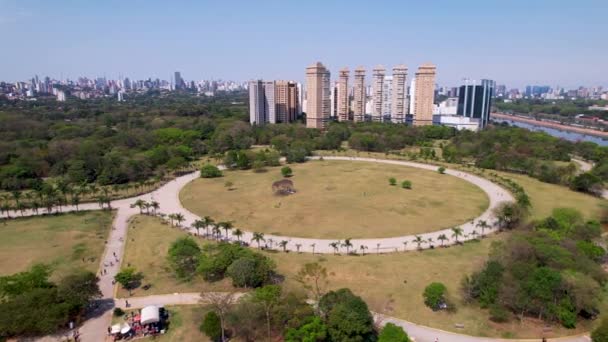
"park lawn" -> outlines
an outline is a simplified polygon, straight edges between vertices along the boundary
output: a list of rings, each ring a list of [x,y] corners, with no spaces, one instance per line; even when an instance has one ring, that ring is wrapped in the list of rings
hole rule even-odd
[[[0,225],[1,232],[0,247],[0,275],[8,275],[27,270],[32,265],[38,263],[44,263],[52,266],[53,272],[52,279],[56,280],[74,270],[81,269],[97,272],[105,244],[111,225],[113,213],[106,211],[89,211],[83,212],[35,217],[18,218],[5,221],[5,225]]]
[[[506,177],[510,178],[522,186],[531,199],[532,207],[530,219],[541,219],[550,215],[553,209],[558,208],[574,208],[581,212],[585,218],[591,219],[595,219],[599,218],[603,205],[608,204],[606,200],[579,192],[575,192],[564,186],[546,183],[540,181],[528,176],[510,173],[491,171]]]
[[[154,338],[150,337],[142,340],[151,340],[163,342],[184,341],[211,342],[211,340],[203,333],[198,329],[205,315],[210,310],[206,307],[201,305],[185,305],[181,306],[169,306],[165,308],[169,311],[169,327],[167,331],[164,335],[160,335]],[[124,321],[123,317],[112,317],[112,324],[123,323]],[[133,310],[127,310],[124,312],[129,313]]]
[[[229,280],[225,280],[212,283],[206,282],[199,276],[187,282],[175,278],[166,259],[170,244],[178,238],[186,236],[185,232],[176,228],[171,228],[170,224],[165,224],[155,217],[143,215],[136,215],[130,221],[126,245],[121,267],[125,268],[130,266],[143,273],[142,285],[150,284],[151,288],[146,291],[140,288],[132,290],[132,296],[141,296],[182,292],[225,291],[234,290]],[[122,298],[129,297],[129,292],[117,285],[117,297]],[[210,242],[200,239],[195,239],[202,245]]]
[[[310,161],[306,163],[290,165],[295,175],[290,178],[294,183],[297,193],[287,196],[276,196],[271,187],[273,182],[282,179],[279,168],[269,168],[267,172],[257,173],[250,171],[226,171],[224,177],[211,179],[196,179],[181,191],[180,199],[186,208],[201,216],[210,216],[217,221],[233,221],[235,226],[247,230],[289,236],[327,238],[328,239],[386,237],[423,233],[455,226],[477,217],[488,207],[488,198],[481,189],[459,178],[410,167],[355,161]],[[409,179],[413,184],[413,190],[401,189],[400,182]],[[388,181],[390,177],[396,178],[398,186],[390,186]]]
[[[318,261],[328,269],[329,283],[327,289],[350,288],[367,302],[372,310],[420,324],[440,329],[479,336],[506,337],[537,337],[544,324],[528,319],[522,324],[511,322],[503,324],[496,324],[489,321],[487,311],[475,306],[462,303],[459,290],[462,277],[479,269],[487,259],[491,243],[505,238],[508,233],[487,236],[479,242],[469,242],[461,246],[414,252],[359,256],[313,255],[306,253],[263,252],[275,261],[278,273],[285,277],[284,285],[287,290],[302,291],[302,287],[293,279],[304,263]],[[134,290],[134,296],[180,292],[196,292],[216,290],[234,290],[226,280],[220,283],[210,284],[199,278],[185,284],[177,280],[162,266],[142,269],[146,264],[140,261],[132,264],[145,273],[144,283],[149,282],[154,286],[148,291]],[[154,257],[164,262],[169,242],[188,234],[167,225],[162,225],[156,217],[138,216],[135,230],[130,228],[129,239],[135,234],[157,237],[149,240],[148,257]],[[425,286],[434,281],[442,282],[447,286],[450,297],[457,305],[457,312],[450,314],[443,312],[434,312],[423,305],[422,294]],[[576,330],[565,330],[555,326],[553,335],[571,335],[585,330],[588,325],[581,323]],[[165,247],[157,249],[155,243],[164,243]],[[455,328],[455,324],[464,324],[464,329]],[[127,295],[123,290],[118,297]],[[211,243],[200,239],[196,239],[202,243]],[[130,258],[131,249],[125,257]]]

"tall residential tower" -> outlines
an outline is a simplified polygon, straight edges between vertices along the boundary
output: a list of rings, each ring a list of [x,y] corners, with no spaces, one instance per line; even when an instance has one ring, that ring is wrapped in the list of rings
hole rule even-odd
[[[383,118],[382,112],[383,106],[383,92],[384,88],[385,68],[380,65],[373,69],[373,82],[372,80],[373,96],[372,121],[377,121],[381,122]]]
[[[436,67],[431,64],[423,64],[418,69],[415,76],[416,77],[415,86],[415,102],[413,122],[414,126],[433,125],[433,109],[434,97],[435,83]]]
[[[365,113],[366,99],[365,74],[365,70],[363,67],[359,67],[355,69],[354,82],[354,106],[353,110],[354,116],[354,122],[360,122],[365,121]]]
[[[394,67],[393,66],[392,82],[391,119],[393,123],[405,123],[405,119],[407,108],[407,87],[406,83],[407,73],[408,68],[404,65],[399,65]]]
[[[309,128],[326,129],[330,116],[330,108],[331,104],[330,97],[330,72],[322,63],[318,62],[306,68],[306,81],[307,97],[306,120],[306,127]]]
[[[349,101],[349,92],[348,83],[349,73],[350,73],[348,68],[345,68],[339,71],[339,79],[337,89],[337,116],[339,121],[349,121],[349,108],[350,110]]]

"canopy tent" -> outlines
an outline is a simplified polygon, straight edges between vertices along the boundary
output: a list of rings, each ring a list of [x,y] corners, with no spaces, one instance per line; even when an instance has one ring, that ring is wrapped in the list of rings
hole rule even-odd
[[[132,328],[128,325],[130,324],[124,323],[122,326],[121,330],[120,331],[121,334],[127,334],[131,329]]]
[[[147,306],[142,309],[141,312],[141,324],[145,325],[147,324],[156,323],[160,321],[160,311],[158,306],[150,305],[152,306]]]
[[[121,325],[119,324],[114,324],[116,325],[112,325],[111,330],[111,334],[116,334],[120,333],[121,329]]]

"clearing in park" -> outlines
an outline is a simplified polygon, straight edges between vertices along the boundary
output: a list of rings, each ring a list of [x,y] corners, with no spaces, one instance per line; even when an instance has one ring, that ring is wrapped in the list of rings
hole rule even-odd
[[[180,199],[185,208],[201,216],[209,216],[218,221],[233,221],[236,227],[251,231],[301,237],[336,239],[353,238],[380,238],[423,233],[456,226],[476,217],[486,210],[489,204],[487,196],[480,188],[459,178],[417,168],[360,161],[312,161],[302,164],[292,164],[293,176],[289,178],[293,183],[295,193],[282,196],[275,194],[272,187],[273,183],[282,179],[280,168],[270,168],[265,172],[258,173],[251,171],[227,171],[222,178],[196,179],[181,191]],[[402,180],[410,180],[413,185],[411,190],[401,188]],[[397,186],[388,185],[391,177],[397,179]]]

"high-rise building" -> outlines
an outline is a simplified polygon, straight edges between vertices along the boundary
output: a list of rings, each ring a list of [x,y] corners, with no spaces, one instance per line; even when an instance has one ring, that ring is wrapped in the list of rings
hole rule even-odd
[[[275,90],[275,81],[265,81],[264,84],[264,96],[265,116],[266,120],[270,123],[276,123],[276,113]]]
[[[350,73],[348,68],[345,68],[339,71],[339,78],[337,90],[337,116],[339,121],[345,121],[349,120],[349,93],[348,83],[349,73]]]
[[[175,89],[183,89],[184,87],[184,82],[179,71],[175,71],[174,74]]]
[[[331,104],[330,97],[330,72],[322,63],[318,62],[306,68],[306,77],[307,101],[306,124],[307,128],[326,129],[330,117],[330,108]]]
[[[392,82],[391,117],[392,122],[397,123],[405,123],[405,119],[407,112],[407,87],[406,83],[407,75],[407,67],[404,65],[400,65],[393,67]]]
[[[354,106],[353,110],[355,122],[360,122],[365,120],[366,91],[365,82],[365,70],[363,67],[359,67],[355,69],[354,82]]]
[[[461,85],[459,92],[457,115],[478,119],[480,128],[485,127],[488,123],[495,90],[495,82],[491,80],[485,80],[481,80],[481,85],[477,85],[475,81],[470,84],[469,80],[465,80],[465,85]]]
[[[383,84],[382,101],[382,121],[383,121],[391,117],[392,103],[393,81],[393,76],[385,76]]]
[[[436,67],[431,64],[423,64],[418,69],[415,75],[416,79],[415,86],[415,104],[413,116],[413,122],[414,126],[433,125],[433,109],[435,86]]]
[[[385,73],[385,68],[380,65],[373,69],[372,82],[373,92],[372,97],[373,95],[372,121],[382,121],[382,111],[383,107],[382,103]]]
[[[262,125],[267,122],[267,118],[265,112],[265,99],[264,82],[261,80],[249,81],[249,100],[250,122],[252,124]]]
[[[295,82],[285,81],[275,81],[275,102],[276,106],[275,113],[277,123],[286,123],[294,121],[298,114],[299,101],[297,84]]]

